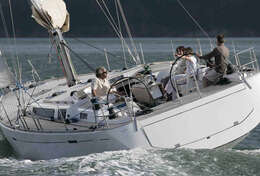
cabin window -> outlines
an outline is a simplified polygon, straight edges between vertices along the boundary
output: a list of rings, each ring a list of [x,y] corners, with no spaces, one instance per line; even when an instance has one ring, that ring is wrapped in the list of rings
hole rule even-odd
[[[88,114],[86,113],[80,113],[80,119],[85,119],[86,120],[88,116]]]
[[[54,109],[42,108],[34,107],[33,109],[33,113],[40,116],[45,117],[54,118],[54,114],[55,110]]]

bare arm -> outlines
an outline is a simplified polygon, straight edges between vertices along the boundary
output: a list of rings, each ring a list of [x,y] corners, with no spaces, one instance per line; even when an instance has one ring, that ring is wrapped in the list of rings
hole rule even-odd
[[[92,96],[95,97],[96,97],[96,90],[92,89]]]
[[[184,56],[181,58],[188,60],[192,62],[192,59],[188,56]]]
[[[97,80],[96,79],[92,81],[91,86],[91,92],[93,97],[96,97],[97,95],[96,88],[97,90]]]

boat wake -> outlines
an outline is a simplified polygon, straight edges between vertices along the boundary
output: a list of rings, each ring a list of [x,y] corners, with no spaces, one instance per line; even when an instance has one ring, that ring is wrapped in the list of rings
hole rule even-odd
[[[0,175],[2,174],[21,173],[20,175],[28,175],[32,174],[39,175],[96,175],[100,176],[107,175],[174,175],[182,176],[211,175],[213,176],[231,175],[259,175],[260,171],[259,165],[260,163],[260,150],[249,150],[245,151],[237,150],[199,150],[183,149],[179,150],[169,149],[135,149],[128,151],[104,152],[105,153],[92,154],[80,157],[64,158],[43,161],[43,160],[36,161],[26,160],[17,160],[12,157],[4,158],[0,158],[0,164],[1,166]],[[0,146],[2,151],[3,146],[1,142]]]
[[[7,141],[2,135],[1,130],[0,132],[0,161],[2,157],[3,158],[4,158],[13,156],[13,152],[14,153],[10,145]]]
[[[11,175],[18,172],[22,175],[29,175],[33,173],[37,175],[46,175],[46,173],[53,175],[97,175],[101,176],[106,175],[174,175],[183,176],[210,175],[214,176],[229,175],[258,175],[260,174],[260,168],[258,167],[260,164],[260,149],[243,149],[243,143],[238,145],[236,149],[218,150],[203,150],[181,149],[177,150],[173,149],[139,149],[97,153],[79,157],[63,158],[43,161],[45,160],[34,161],[28,160],[20,160],[14,157],[14,153],[9,144],[0,133],[0,175],[4,174]]]

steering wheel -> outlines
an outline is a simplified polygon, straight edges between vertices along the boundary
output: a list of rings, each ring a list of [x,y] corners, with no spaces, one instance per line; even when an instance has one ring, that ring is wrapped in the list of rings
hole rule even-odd
[[[107,104],[109,109],[109,96],[111,93],[112,88],[120,84],[121,83],[127,97],[128,96],[132,98],[133,94],[131,90],[131,87],[133,83],[136,84],[142,84],[147,91],[149,91],[149,89],[144,81],[140,80],[139,78],[133,77],[124,77],[116,81],[111,85],[109,90],[107,94],[107,101],[108,103]],[[128,82],[127,83],[125,86],[124,82]],[[150,93],[149,95],[151,96]],[[126,87],[127,86],[129,87]]]

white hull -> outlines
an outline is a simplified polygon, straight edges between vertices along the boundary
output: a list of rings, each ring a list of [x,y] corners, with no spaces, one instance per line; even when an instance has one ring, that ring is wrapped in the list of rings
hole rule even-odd
[[[141,146],[145,147],[149,146],[147,142],[143,137],[144,137],[141,133],[141,131],[135,133],[133,123],[113,130],[105,131],[82,132],[78,133],[40,133],[24,132],[16,130],[11,130],[10,128],[6,128],[2,126],[3,132],[5,136],[11,145],[14,149],[18,157],[22,158],[26,158],[34,160],[43,159],[47,159],[63,157],[78,156],[86,155],[92,153],[97,153],[105,151],[123,150],[126,149],[135,148]]]
[[[177,109],[165,112],[156,116],[152,117],[141,123],[147,135],[152,146],[157,147],[170,148],[175,147],[202,148],[212,149],[223,145],[237,139],[242,136],[247,134],[250,131],[257,126],[260,121],[260,103],[258,98],[260,94],[259,74],[249,81],[253,88],[254,89],[247,89],[243,83],[223,91],[201,99],[195,102],[183,106]]]
[[[245,136],[259,124],[260,120],[260,74],[256,74],[247,79],[248,83],[253,87],[250,90],[245,84],[241,83],[229,88],[173,109],[165,106],[161,113],[151,114],[138,118],[136,123],[133,121],[125,125],[118,127],[104,130],[100,130],[73,132],[42,132],[22,131],[18,129],[12,129],[0,123],[3,133],[14,149],[19,157],[37,160],[38,159],[49,159],[53,158],[75,156],[106,151],[130,149],[138,147],[179,148],[206,149],[212,149],[225,146],[237,141]]]

